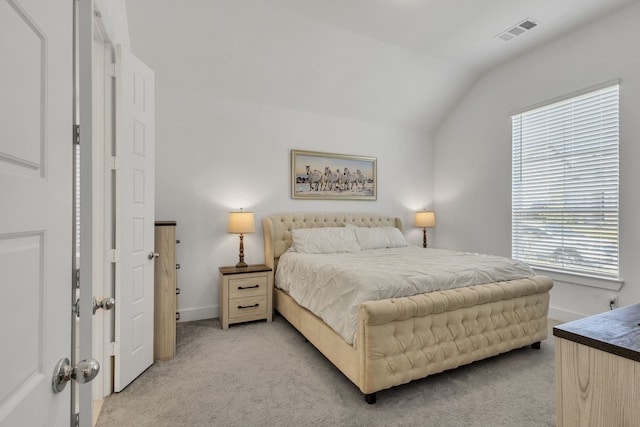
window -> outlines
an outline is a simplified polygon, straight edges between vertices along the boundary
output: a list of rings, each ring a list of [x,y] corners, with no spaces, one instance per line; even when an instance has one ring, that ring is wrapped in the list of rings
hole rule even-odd
[[[619,87],[617,83],[587,93],[517,114],[512,117],[512,257],[526,262],[532,266],[562,272],[618,279],[618,271],[619,105]]]

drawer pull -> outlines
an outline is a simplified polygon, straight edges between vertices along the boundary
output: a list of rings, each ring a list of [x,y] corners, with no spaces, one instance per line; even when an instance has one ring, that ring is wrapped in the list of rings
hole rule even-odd
[[[236,308],[240,309],[243,309],[259,307],[259,303],[255,303],[257,304],[246,306],[242,306],[240,305]]]
[[[238,288],[236,289],[241,290],[252,289],[259,288],[260,285],[258,284],[251,286],[238,286]]]

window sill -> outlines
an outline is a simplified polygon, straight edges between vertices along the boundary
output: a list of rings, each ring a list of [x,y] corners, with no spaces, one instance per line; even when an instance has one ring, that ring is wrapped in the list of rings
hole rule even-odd
[[[619,291],[624,283],[624,281],[620,279],[606,278],[594,276],[590,276],[575,274],[560,272],[536,267],[532,267],[537,274],[550,277],[554,282],[558,282],[570,284],[579,285],[597,288],[615,291]]]

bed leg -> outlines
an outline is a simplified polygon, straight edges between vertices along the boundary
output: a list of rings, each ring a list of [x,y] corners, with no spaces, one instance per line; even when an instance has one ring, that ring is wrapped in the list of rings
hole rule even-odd
[[[374,404],[376,403],[377,395],[376,393],[372,393],[370,394],[366,394],[364,395],[366,403],[369,404]]]
[[[536,342],[530,345],[534,349],[540,349],[541,347],[541,342],[539,341],[537,342]]]

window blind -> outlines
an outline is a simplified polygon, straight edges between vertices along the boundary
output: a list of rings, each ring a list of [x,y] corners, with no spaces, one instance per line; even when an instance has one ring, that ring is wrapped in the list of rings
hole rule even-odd
[[[571,273],[618,278],[619,125],[619,85],[617,84],[512,116],[512,257],[534,266]]]

